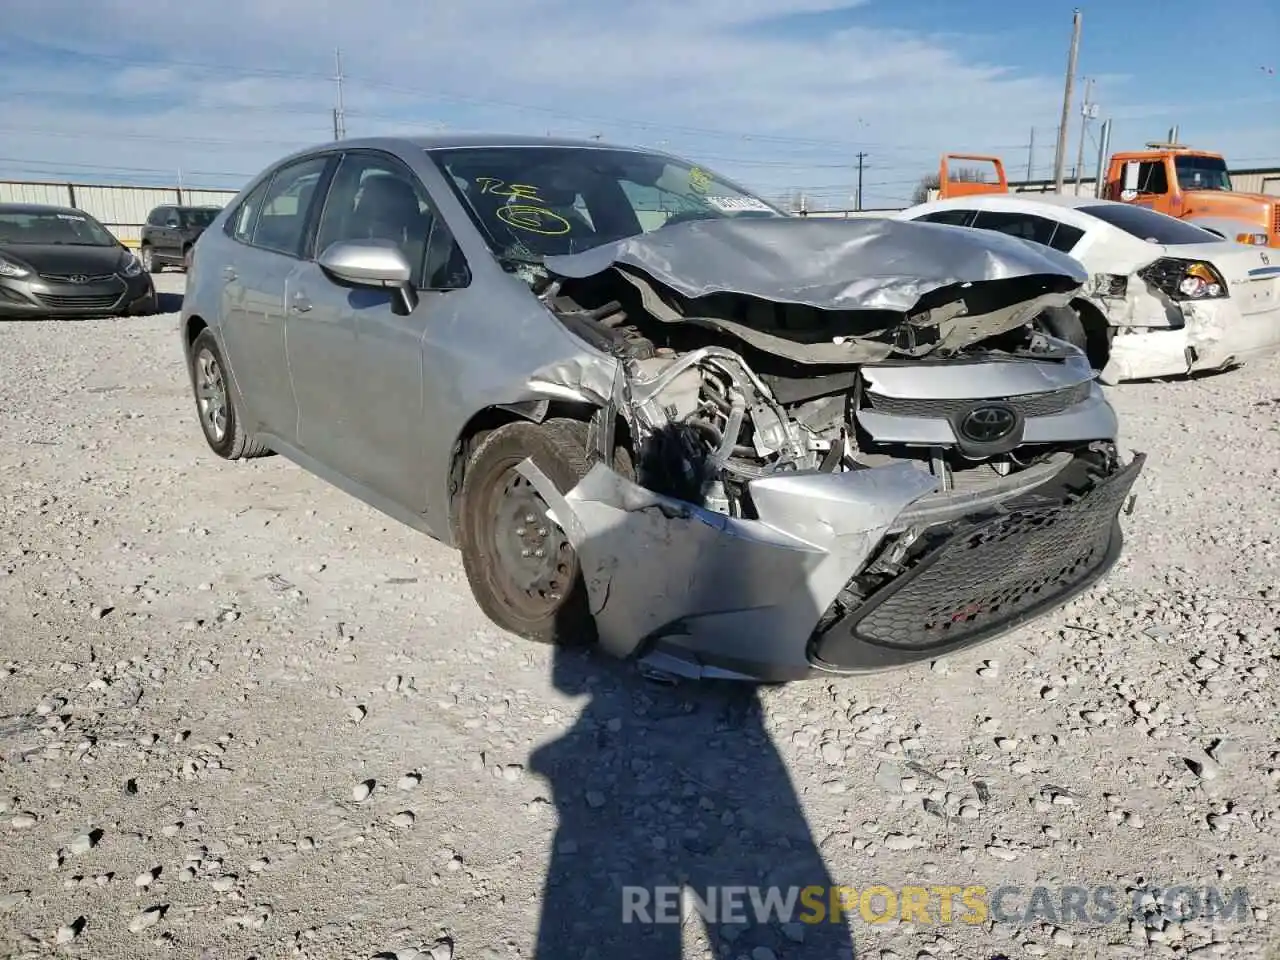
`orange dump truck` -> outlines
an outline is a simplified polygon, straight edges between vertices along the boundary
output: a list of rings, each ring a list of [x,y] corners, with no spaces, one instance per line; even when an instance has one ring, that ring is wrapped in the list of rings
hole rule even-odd
[[[1234,191],[1226,162],[1220,154],[1192,149],[1179,144],[1149,143],[1146,150],[1112,154],[1099,194],[1102,198],[1141,205],[1209,229],[1227,239],[1252,245],[1280,248],[1280,197]],[[950,197],[978,193],[1007,192],[1008,184],[1002,163],[997,157],[948,154],[941,160],[939,197]],[[949,161],[977,161],[994,166],[996,182],[970,182],[950,178]]]

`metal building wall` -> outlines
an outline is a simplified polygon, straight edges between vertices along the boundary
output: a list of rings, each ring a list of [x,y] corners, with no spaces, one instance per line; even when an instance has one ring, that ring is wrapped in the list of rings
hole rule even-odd
[[[163,204],[177,204],[207,206],[223,206],[237,195],[238,190],[185,189],[174,186],[125,186],[62,182],[0,181],[0,203],[34,203],[74,207],[83,210],[100,221],[127,246],[138,246],[142,226],[153,207]]]

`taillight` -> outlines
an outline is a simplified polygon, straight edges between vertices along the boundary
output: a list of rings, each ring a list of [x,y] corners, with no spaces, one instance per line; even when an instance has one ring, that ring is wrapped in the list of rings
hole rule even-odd
[[[1225,281],[1216,269],[1208,262],[1163,258],[1140,270],[1138,275],[1145,281],[1152,284],[1174,300],[1199,300],[1224,298],[1229,295]]]

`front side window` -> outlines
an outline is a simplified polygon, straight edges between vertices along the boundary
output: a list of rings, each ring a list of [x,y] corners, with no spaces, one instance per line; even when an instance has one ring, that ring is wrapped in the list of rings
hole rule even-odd
[[[99,247],[116,246],[118,241],[105,227],[88,215],[74,211],[50,210],[0,210],[0,243],[9,244],[89,246]]]
[[[451,148],[428,151],[499,259],[537,261],[542,257],[578,253],[603,244],[689,220],[787,216],[736,184],[698,166],[670,157],[638,151],[592,147],[516,146],[510,147]]]
[[[1119,203],[1080,206],[1076,210],[1102,220],[1141,240],[1167,245],[1179,245],[1221,242],[1221,237],[1199,227],[1141,206]]]
[[[326,155],[300,161],[285,167],[276,173],[263,197],[261,209],[254,226],[251,243],[256,246],[293,256],[299,255],[312,197],[329,160]]]
[[[465,258],[445,223],[435,212],[425,188],[405,165],[395,158],[381,154],[353,153],[344,156],[335,174],[318,227],[315,249],[320,254],[334,242],[345,240],[384,239],[396,243],[414,270],[414,284],[420,287],[438,289],[465,286],[469,279]]]

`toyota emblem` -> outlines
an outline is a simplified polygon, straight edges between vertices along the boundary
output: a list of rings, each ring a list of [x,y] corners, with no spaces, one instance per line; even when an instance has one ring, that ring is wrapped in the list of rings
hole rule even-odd
[[[974,408],[964,417],[960,424],[960,431],[965,438],[975,443],[984,444],[994,443],[1008,436],[1014,429],[1017,424],[1017,417],[1013,410],[1005,406],[988,405]]]
[[[86,282],[88,278],[84,275],[73,275],[69,277],[69,281],[73,284],[82,284]]]

